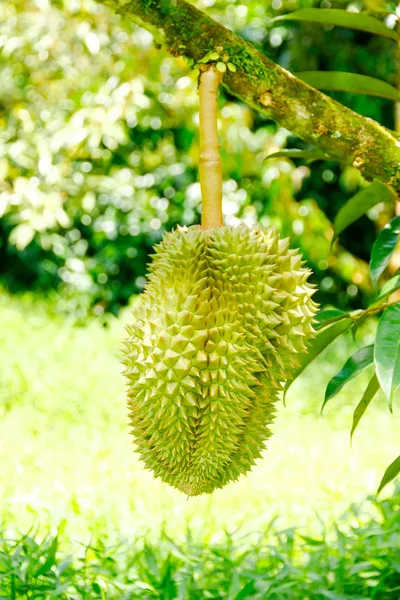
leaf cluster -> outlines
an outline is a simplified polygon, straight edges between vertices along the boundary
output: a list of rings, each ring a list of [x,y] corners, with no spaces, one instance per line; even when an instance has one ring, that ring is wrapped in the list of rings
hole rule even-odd
[[[341,335],[352,330],[354,338],[360,323],[380,315],[376,333],[375,343],[360,349],[347,360],[342,369],[328,382],[322,407],[322,411],[327,402],[333,399],[347,383],[371,366],[373,371],[370,381],[354,412],[351,433],[352,437],[362,417],[378,391],[382,389],[387,399],[389,410],[392,411],[393,396],[400,383],[400,304],[397,293],[400,288],[400,276],[397,274],[386,282],[368,308],[349,312],[344,312],[334,309],[322,310],[317,317],[317,334],[310,344],[308,353],[301,358],[301,363],[293,378],[285,383],[285,395],[293,382],[305,369],[318,356]],[[398,244],[400,235],[399,217],[394,217],[380,233],[374,245],[370,263],[371,278],[376,289],[380,275],[384,272]],[[379,491],[400,473],[400,456],[388,468],[379,487]],[[358,202],[349,201],[355,208],[355,214],[358,214]]]
[[[343,386],[369,367],[373,365],[373,373],[369,383],[354,412],[351,433],[351,438],[369,405],[380,389],[384,392],[391,412],[393,396],[400,383],[400,306],[399,297],[400,281],[397,273],[389,279],[377,294],[378,284],[400,242],[400,217],[396,216],[381,230],[373,246],[369,266],[375,298],[366,309],[349,312],[330,310],[322,311],[318,317],[318,332],[293,379],[285,383],[285,395],[291,384],[315,358],[339,336],[352,329],[354,337],[360,324],[372,316],[382,312],[378,325],[374,344],[360,349],[347,360],[341,370],[328,383],[322,408],[339,393]],[[269,24],[289,20],[310,22],[356,29],[369,33],[388,37],[398,42],[398,34],[380,20],[364,12],[360,13],[336,8],[305,8],[272,19]],[[384,82],[357,74],[334,72],[310,72],[298,73],[299,77],[311,85],[321,89],[349,91],[363,94],[380,95],[395,101],[399,98],[398,91]],[[374,182],[357,193],[344,204],[335,216],[332,243],[350,226],[378,204],[395,204],[396,196],[390,188],[378,182]],[[311,148],[306,150],[288,149],[271,154],[268,158],[286,157],[306,159],[308,163],[327,158],[317,149]],[[378,492],[400,473],[400,455],[386,470],[379,487]]]

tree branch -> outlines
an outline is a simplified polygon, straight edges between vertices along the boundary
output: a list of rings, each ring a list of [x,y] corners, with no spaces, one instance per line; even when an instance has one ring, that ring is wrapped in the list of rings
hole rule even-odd
[[[182,55],[199,61],[210,51],[217,51],[228,56],[237,69],[235,73],[227,72],[224,77],[223,84],[229,92],[257,110],[265,114],[299,137],[322,150],[333,159],[355,165],[368,180],[376,179],[391,187],[400,194],[400,140],[397,136],[371,119],[361,116],[303,82],[259,52],[249,43],[243,40],[185,0],[98,0],[124,15],[128,15],[137,23],[150,30],[158,43],[166,46],[173,55]]]

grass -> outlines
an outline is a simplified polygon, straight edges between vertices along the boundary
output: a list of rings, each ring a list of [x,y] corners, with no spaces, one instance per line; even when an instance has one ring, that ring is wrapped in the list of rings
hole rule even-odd
[[[61,316],[51,314],[45,304],[26,297],[18,299],[3,294],[0,298],[0,493],[1,519],[13,539],[38,523],[38,535],[55,534],[62,522],[65,536],[87,543],[94,537],[115,540],[121,535],[134,540],[145,534],[149,542],[158,539],[161,530],[176,540],[184,539],[189,526],[194,542],[216,544],[237,527],[243,533],[264,530],[274,517],[278,517],[277,526],[283,528],[296,524],[304,534],[313,535],[319,528],[319,517],[328,523],[340,517],[350,502],[357,502],[375,491],[385,468],[398,454],[399,415],[390,415],[381,397],[374,403],[356,433],[352,449],[348,441],[352,412],[359,399],[361,385],[366,385],[368,374],[352,382],[327,408],[323,417],[319,413],[325,385],[355,346],[349,340],[337,343],[328,354],[306,372],[289,394],[287,408],[280,408],[268,450],[250,475],[212,495],[189,499],[157,480],[144,470],[133,451],[127,421],[124,387],[119,360],[124,321],[129,320],[129,312],[111,321],[108,329],[94,321],[80,328]],[[393,488],[389,487],[382,496],[387,498]]]
[[[142,539],[109,546],[101,538],[86,546],[72,545],[67,553],[60,545],[58,536],[48,536],[40,542],[31,534],[12,540],[0,535],[0,599],[49,599],[166,600],[202,600],[207,599],[252,600],[397,600],[400,596],[400,488],[395,496],[378,504],[373,501],[361,508],[355,505],[329,533],[322,527],[317,537],[308,537],[293,529],[273,533],[267,530],[250,540],[242,536],[228,535],[219,543],[200,544],[193,540],[188,531],[186,541],[177,543],[164,534],[155,546]],[[372,508],[379,518],[372,518],[369,514]]]

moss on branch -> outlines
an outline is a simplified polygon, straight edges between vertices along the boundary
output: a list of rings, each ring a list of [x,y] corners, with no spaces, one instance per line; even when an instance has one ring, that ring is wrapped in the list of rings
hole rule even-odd
[[[361,116],[298,79],[254,48],[250,43],[246,42],[185,0],[98,0],[150,30],[158,43],[165,45],[173,55],[183,55],[197,62],[207,53],[221,46],[236,68],[236,72],[226,72],[223,83],[229,92],[257,110],[265,114],[304,140],[321,149],[332,158],[356,166],[368,180],[378,179],[400,193],[400,141],[398,137],[371,119]]]

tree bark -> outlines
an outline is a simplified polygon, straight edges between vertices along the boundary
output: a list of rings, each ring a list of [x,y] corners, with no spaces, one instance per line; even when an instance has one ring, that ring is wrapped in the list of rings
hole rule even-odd
[[[175,56],[181,55],[199,61],[211,50],[229,57],[229,61],[235,65],[236,72],[225,72],[223,83],[228,91],[250,106],[266,115],[299,137],[324,151],[332,159],[351,164],[359,169],[367,180],[377,179],[400,193],[400,138],[376,122],[356,113],[298,79],[288,71],[276,64],[252,46],[185,0],[98,0],[125,16],[131,17],[135,22],[151,31],[157,43],[166,47]]]

